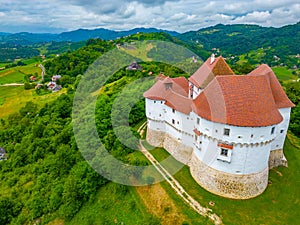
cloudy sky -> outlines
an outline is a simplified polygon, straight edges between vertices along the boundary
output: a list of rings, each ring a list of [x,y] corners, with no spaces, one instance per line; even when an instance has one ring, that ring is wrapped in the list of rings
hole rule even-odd
[[[195,30],[220,23],[227,24],[232,24],[243,23],[277,27],[289,24],[293,24],[300,21],[300,4],[299,0],[216,0],[212,1],[202,0],[175,0],[171,1],[165,0],[59,0],[0,0],[0,32],[19,32],[23,31],[40,33],[47,32],[56,33],[73,30],[80,28],[86,28],[91,29],[101,27],[116,30],[125,30],[137,27],[153,27],[181,32],[191,30]]]

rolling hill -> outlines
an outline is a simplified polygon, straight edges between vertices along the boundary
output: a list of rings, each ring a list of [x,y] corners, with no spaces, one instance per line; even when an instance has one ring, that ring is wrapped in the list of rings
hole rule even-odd
[[[295,55],[299,53],[300,45],[300,22],[296,23],[298,24],[285,26],[280,28],[267,27],[263,27],[256,25],[223,25],[221,24],[196,31],[191,31],[178,36],[176,37],[182,40],[188,42],[196,43],[203,46],[206,50],[219,49],[223,55],[242,55],[252,50],[256,50],[260,48],[271,48],[277,50],[273,53],[279,55],[279,57],[283,57],[283,55]]]

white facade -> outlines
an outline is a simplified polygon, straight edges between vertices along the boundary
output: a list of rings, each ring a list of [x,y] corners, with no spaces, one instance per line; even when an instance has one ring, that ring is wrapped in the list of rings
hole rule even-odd
[[[193,118],[189,115],[187,115],[178,111],[174,110],[166,105],[165,106],[165,101],[146,99],[146,115],[148,119],[148,128],[157,131],[162,131],[170,135],[175,139],[183,142],[188,146],[193,147]]]
[[[261,127],[241,127],[212,122],[200,117],[192,111],[188,115],[175,110],[165,105],[165,101],[146,99],[146,113],[148,120],[148,128],[153,130],[165,132],[177,140],[193,148],[194,153],[203,163],[212,168],[226,173],[235,174],[248,174],[257,173],[268,167],[268,159],[271,150],[282,149],[289,123],[290,108],[279,109],[284,119],[280,124],[271,126]],[[198,136],[194,131],[195,129],[201,133]]]
[[[191,82],[189,82],[189,88],[190,86],[189,91],[189,97],[192,99],[196,99],[202,91],[202,90],[203,89],[199,88]]]
[[[275,139],[272,143],[271,148],[271,150],[283,149],[283,147],[289,124],[291,108],[282,108],[278,110],[281,114],[283,118],[283,121],[279,124],[277,126],[275,132]]]

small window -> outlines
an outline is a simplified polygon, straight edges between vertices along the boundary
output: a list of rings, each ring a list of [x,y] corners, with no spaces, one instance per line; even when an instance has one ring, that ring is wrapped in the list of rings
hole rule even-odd
[[[255,137],[253,136],[255,135],[251,134],[251,138]]]
[[[172,120],[172,124],[175,124],[175,120],[173,118]]]
[[[194,140],[195,138],[195,140],[196,142],[198,138],[196,134]]]
[[[153,102],[156,103],[156,101]]]
[[[202,141],[201,141],[198,143],[202,144]]]
[[[283,133],[284,131],[284,129],[281,129],[280,133]]]
[[[224,128],[224,134],[225,136],[229,136],[230,133],[230,129],[226,128]]]
[[[218,133],[218,130],[216,128],[215,133]]]
[[[179,124],[179,121],[177,121],[177,124]]]
[[[161,101],[161,104],[163,104],[163,101]]]
[[[159,118],[160,117],[163,115],[159,114]]]
[[[172,112],[175,113],[175,109],[172,109]]]
[[[227,158],[228,154],[228,149],[225,149],[221,148],[221,153],[219,153],[223,156],[226,156]]]
[[[271,132],[271,134],[274,134],[275,130],[275,127],[272,127]]]
[[[197,118],[197,124],[201,123],[200,122],[200,118]]]
[[[243,138],[241,137],[243,136],[238,136],[239,139]]]

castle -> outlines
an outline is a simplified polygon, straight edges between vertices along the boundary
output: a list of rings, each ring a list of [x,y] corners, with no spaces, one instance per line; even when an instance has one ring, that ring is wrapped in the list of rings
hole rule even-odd
[[[271,68],[264,64],[246,75],[236,75],[221,56],[216,58],[212,55],[192,76],[187,79],[183,77],[175,78],[159,76],[157,82],[143,94],[146,99],[146,114],[148,122],[147,135],[147,141],[154,146],[163,147],[178,160],[188,165],[192,176],[203,188],[217,195],[237,199],[246,199],[254,197],[260,194],[266,189],[268,182],[268,170],[274,167],[287,164],[283,151],[284,142],[288,128],[291,108],[295,105],[289,100]]]

